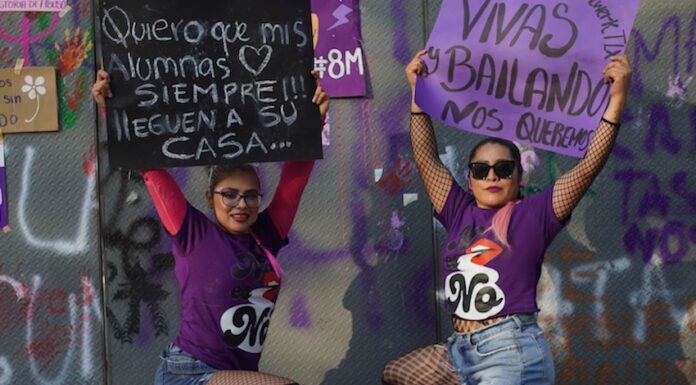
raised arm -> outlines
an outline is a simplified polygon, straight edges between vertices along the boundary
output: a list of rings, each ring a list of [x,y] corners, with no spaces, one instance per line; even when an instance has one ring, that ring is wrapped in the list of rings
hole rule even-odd
[[[453,179],[452,175],[442,162],[439,156],[435,134],[430,118],[415,102],[415,86],[416,76],[421,76],[425,74],[425,66],[421,58],[427,51],[423,50],[418,53],[405,69],[407,78],[411,88],[411,104],[410,135],[415,161],[429,197],[436,213],[440,213],[444,206],[447,198],[452,187]]]
[[[313,161],[287,161],[283,163],[279,182],[273,198],[268,208],[269,214],[273,223],[283,240],[289,232],[297,212],[303,192],[307,184],[315,162]]]
[[[618,132],[619,125],[626,103],[632,74],[630,64],[625,56],[615,56],[610,58],[610,63],[605,67],[604,76],[606,82],[612,82],[610,93],[610,102],[596,130],[587,152],[578,164],[555,182],[552,200],[555,215],[560,220],[566,219],[577,205],[605,164],[614,145]]]
[[[272,200],[268,208],[268,212],[274,225],[282,238],[287,237],[297,212],[303,192],[307,184],[314,165],[314,160],[309,161],[290,161],[284,162],[281,172],[280,179]],[[312,73],[317,81],[317,86],[312,99],[313,103],[319,106],[321,125],[324,125],[330,102],[329,97],[325,92],[319,83],[317,75],[313,72]]]
[[[171,176],[166,170],[153,169],[151,170],[143,170],[142,175],[162,223],[167,231],[171,234],[176,234],[180,229],[186,214],[187,207],[187,203],[183,194],[178,186]],[[112,97],[109,74],[103,70],[99,70],[97,74],[96,80],[92,88],[92,95],[99,108],[101,114],[105,116],[106,99]]]
[[[168,233],[173,235],[177,234],[181,227],[185,218],[188,206],[185,198],[181,190],[168,171],[161,169],[142,170],[142,175],[161,221]]]

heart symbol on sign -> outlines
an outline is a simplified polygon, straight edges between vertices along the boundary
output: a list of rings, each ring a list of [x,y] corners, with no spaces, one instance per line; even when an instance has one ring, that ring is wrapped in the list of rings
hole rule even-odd
[[[249,45],[245,45],[240,49],[239,54],[239,59],[241,63],[244,67],[246,69],[255,76],[258,76],[265,68],[270,60],[272,52],[272,48],[268,45],[263,45],[258,49],[254,47]],[[252,50],[257,57],[263,57],[263,59],[256,69],[255,69],[247,63],[247,58],[246,60],[248,50]],[[265,54],[263,53],[265,50]]]

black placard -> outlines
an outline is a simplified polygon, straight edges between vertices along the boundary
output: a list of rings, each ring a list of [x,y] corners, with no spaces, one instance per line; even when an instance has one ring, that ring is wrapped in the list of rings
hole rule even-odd
[[[319,110],[311,101],[316,86],[311,73],[313,58],[309,0],[200,0],[196,1],[138,0],[101,0],[100,23],[104,65],[111,77],[112,98],[107,101],[107,116],[109,159],[112,167],[136,168],[167,167],[223,163],[259,162],[298,159],[316,159],[322,157]]]

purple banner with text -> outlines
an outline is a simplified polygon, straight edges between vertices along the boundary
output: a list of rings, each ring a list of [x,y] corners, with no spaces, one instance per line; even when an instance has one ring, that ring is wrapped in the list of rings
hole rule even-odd
[[[312,0],[311,5],[315,52],[314,69],[320,78],[322,86],[331,98],[344,97],[358,97],[366,95],[366,66],[361,42],[359,5],[358,0]]]
[[[427,44],[428,54],[423,57],[430,74],[417,80],[416,103],[432,116],[448,125],[479,134],[504,138],[562,154],[579,157],[585,153],[609,99],[609,86],[603,83],[603,69],[611,55],[623,54],[639,5],[639,0],[589,1],[562,2],[556,1],[497,2],[486,0],[444,0],[437,20]]]
[[[5,228],[9,224],[8,215],[8,211],[6,199],[6,178],[5,165],[4,144],[2,138],[2,133],[0,133],[0,230]]]

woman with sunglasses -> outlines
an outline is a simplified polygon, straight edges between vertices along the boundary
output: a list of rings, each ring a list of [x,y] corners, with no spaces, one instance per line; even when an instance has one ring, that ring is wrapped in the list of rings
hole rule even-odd
[[[280,249],[289,243],[287,237],[299,206],[300,200],[314,165],[314,161],[291,161],[283,164],[278,186],[268,207],[261,211],[262,196],[259,178],[254,167],[247,165],[222,165],[213,167],[206,195],[207,207],[213,211],[213,220],[188,203],[175,181],[166,170],[144,170],[142,174],[164,228],[172,240],[176,277],[180,287],[181,319],[179,330],[173,342],[162,354],[162,362],[156,374],[155,385],[233,384],[238,385],[276,385],[295,384],[290,379],[257,372],[259,360],[279,289],[282,272],[275,257]],[[91,91],[101,111],[105,111],[105,98],[111,96],[108,73],[101,70]],[[318,84],[312,102],[319,105],[322,122],[330,104],[326,94]]]
[[[618,133],[619,122],[625,107],[631,78],[630,64],[624,56],[613,56],[604,70],[604,81],[610,83],[610,102],[602,117],[586,154],[575,167],[561,177],[548,190],[523,198],[519,190],[523,171],[519,151],[515,144],[503,139],[487,138],[479,142],[469,154],[468,191],[459,186],[439,158],[435,135],[430,119],[412,99],[410,129],[414,157],[437,218],[447,231],[447,241],[443,249],[443,273],[446,299],[455,332],[445,344],[421,348],[389,363],[384,370],[384,381],[391,385],[498,384],[554,384],[554,367],[550,350],[543,333],[536,322],[536,289],[546,248],[567,222],[573,210],[603,167],[610,153]],[[425,67],[421,58],[427,51],[420,51],[406,67],[406,74],[414,96],[416,76],[425,76]]]

